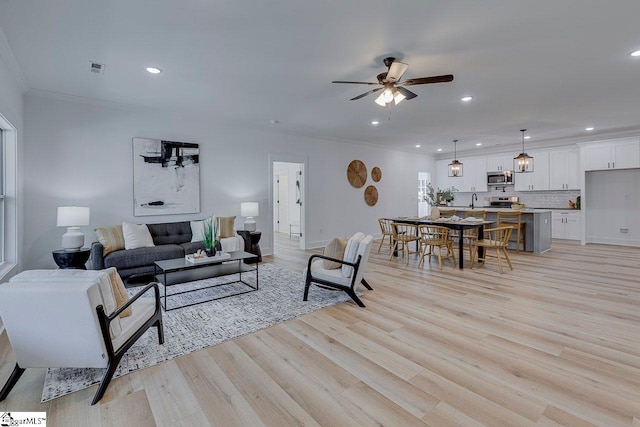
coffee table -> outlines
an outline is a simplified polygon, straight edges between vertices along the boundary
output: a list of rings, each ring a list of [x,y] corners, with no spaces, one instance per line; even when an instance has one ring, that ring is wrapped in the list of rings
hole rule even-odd
[[[246,259],[255,258],[255,254],[242,251],[229,252],[230,257],[225,259],[200,262],[195,264],[188,261],[184,258],[180,258],[158,261],[154,262],[154,274],[155,280],[164,284],[164,301],[163,308],[167,311],[211,301],[252,292],[259,289],[258,276],[258,262],[253,267],[242,262]],[[234,284],[241,283],[249,288],[243,291],[179,306],[167,309],[167,297],[197,291],[204,289]],[[204,279],[224,276],[238,274],[240,279],[234,281],[178,292],[167,294],[167,288],[173,285]],[[255,287],[242,280],[242,273],[256,272],[256,282]]]

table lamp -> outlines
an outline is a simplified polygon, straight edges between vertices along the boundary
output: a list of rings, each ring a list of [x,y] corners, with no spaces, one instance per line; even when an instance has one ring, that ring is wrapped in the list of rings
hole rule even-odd
[[[68,251],[78,251],[84,244],[84,234],[79,231],[79,226],[84,226],[89,225],[90,211],[90,207],[83,207],[72,206],[68,207],[58,207],[57,212],[57,226],[67,226],[67,232],[62,237],[62,248]]]
[[[256,223],[254,217],[259,215],[259,202],[242,202],[241,205],[241,216],[247,217],[244,225],[244,230],[249,231],[256,231]]]

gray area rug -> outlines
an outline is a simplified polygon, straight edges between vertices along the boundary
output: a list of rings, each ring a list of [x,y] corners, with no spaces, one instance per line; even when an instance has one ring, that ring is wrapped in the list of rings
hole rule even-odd
[[[303,301],[304,281],[301,273],[293,272],[271,264],[261,264],[259,268],[259,291],[252,292],[188,307],[163,312],[165,340],[164,346],[158,344],[157,329],[151,328],[132,346],[123,358],[115,374],[114,378],[244,335],[349,299],[346,293],[326,290],[312,285],[307,303]],[[43,402],[83,389],[100,382],[104,369],[55,368],[47,370],[42,397]],[[168,299],[169,309],[174,306],[249,289],[244,285],[235,284],[201,290],[188,294],[178,295]],[[203,280],[167,287],[168,294],[191,288],[198,288],[237,280],[238,274],[220,278]],[[242,279],[255,286],[255,273],[243,273]],[[134,295],[140,288],[130,288],[129,292]],[[161,285],[160,290],[162,296],[164,289]]]

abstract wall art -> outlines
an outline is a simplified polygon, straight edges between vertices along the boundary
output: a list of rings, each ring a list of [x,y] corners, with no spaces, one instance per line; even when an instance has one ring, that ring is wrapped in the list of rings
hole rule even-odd
[[[199,144],[192,143],[140,138],[133,138],[133,168],[134,216],[200,213]]]

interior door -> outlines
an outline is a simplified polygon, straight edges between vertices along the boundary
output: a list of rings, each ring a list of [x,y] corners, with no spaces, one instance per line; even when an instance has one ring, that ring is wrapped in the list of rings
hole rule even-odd
[[[278,200],[277,198],[278,219],[278,226],[277,231],[284,233],[289,233],[289,222],[288,213],[289,209],[288,192],[288,176],[285,174],[281,175],[277,175]]]

